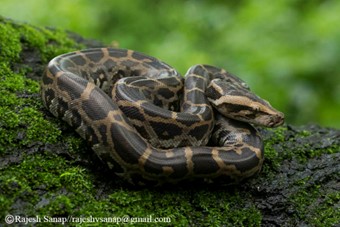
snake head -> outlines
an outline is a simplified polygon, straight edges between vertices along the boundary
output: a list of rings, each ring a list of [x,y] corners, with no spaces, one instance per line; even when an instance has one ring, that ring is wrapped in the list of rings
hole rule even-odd
[[[235,80],[228,78],[227,80],[222,78],[212,79],[206,90],[206,95],[208,99],[215,108],[223,115],[229,118],[245,122],[267,127],[276,127],[284,123],[284,114],[273,108],[270,103],[251,92],[248,86],[244,82],[239,79]]]

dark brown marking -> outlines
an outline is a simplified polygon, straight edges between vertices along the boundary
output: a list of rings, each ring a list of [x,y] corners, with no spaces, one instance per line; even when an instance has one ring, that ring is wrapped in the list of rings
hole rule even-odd
[[[200,125],[202,126],[198,126],[193,129],[189,132],[190,135],[194,137],[198,140],[201,140],[206,137],[206,133],[209,131],[210,127],[209,125]]]
[[[44,101],[46,106],[50,106],[52,101],[56,94],[55,94],[54,90],[50,89],[46,89],[48,90],[43,91],[44,95],[43,99]]]
[[[125,115],[126,115],[131,119],[139,120],[140,121],[144,121],[146,120],[143,114],[139,108],[132,106],[120,106],[119,108],[123,111]]]
[[[141,152],[145,151],[147,147],[147,144],[141,138],[139,134],[132,132],[128,131],[122,126],[118,124],[112,124],[110,129],[115,151],[120,157],[120,158],[124,160],[124,162],[131,164],[137,164],[139,163],[139,159],[141,155]],[[140,151],[138,152],[131,152],[133,151]]]
[[[150,126],[151,125],[153,129],[160,139],[168,140],[176,136],[179,136],[183,134],[183,129],[177,125],[175,124],[159,122],[149,121]],[[165,131],[169,133],[164,133]]]
[[[100,120],[106,118],[108,114],[111,110],[118,109],[118,108],[111,100],[103,91],[97,88],[96,88],[92,90],[90,94],[89,99],[83,101],[82,104],[82,108],[89,118],[95,120]]]
[[[141,108],[143,108],[146,115],[153,117],[163,117],[165,119],[171,119],[172,117],[171,112],[169,111],[164,111],[164,109],[158,107],[153,105],[152,103],[148,102],[144,102],[143,104],[142,102]]]
[[[100,52],[95,52],[86,54],[86,57],[91,60],[91,61],[96,63],[97,62],[101,61],[104,56],[104,54],[101,50]]]
[[[219,167],[216,162],[212,157],[212,156],[207,157],[206,155],[201,155],[197,154],[197,155],[194,154],[192,158],[192,160],[194,168],[193,170],[194,174],[198,174],[215,173],[219,170]],[[196,154],[196,151],[195,152]]]
[[[57,111],[57,115],[60,116],[64,116],[65,112],[69,109],[68,105],[70,104],[66,102],[61,98],[57,98],[57,104],[58,102]]]
[[[107,126],[103,124],[99,126],[98,125],[98,130],[100,134],[101,138],[101,140],[104,146],[108,146],[107,130]]]
[[[81,56],[76,56],[72,58],[73,63],[80,66],[83,66],[87,63],[85,59]]]
[[[109,49],[109,54],[111,57],[118,58],[122,58],[127,57],[127,50],[121,49],[115,49],[114,51],[110,50]]]
[[[85,80],[77,76],[72,73],[64,73],[63,75],[58,78],[57,79],[57,84],[59,89],[66,92],[70,95],[72,100],[80,98],[80,97],[84,90],[88,82],[88,81]]]

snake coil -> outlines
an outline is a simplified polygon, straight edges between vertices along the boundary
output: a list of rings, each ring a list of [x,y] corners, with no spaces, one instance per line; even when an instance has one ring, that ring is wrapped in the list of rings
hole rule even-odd
[[[252,176],[260,171],[264,158],[263,142],[258,132],[249,123],[275,128],[283,123],[284,115],[270,106],[268,102],[253,94],[243,81],[222,69],[206,65],[196,65],[190,68],[184,79],[175,69],[157,59],[132,50],[105,48],[99,48],[73,52],[58,56],[50,61],[42,78],[41,92],[44,105],[55,116],[61,118],[74,128],[81,137],[87,140],[99,158],[117,175],[133,184],[148,184],[159,185],[165,183],[175,183],[188,179],[199,179],[210,182],[215,181],[227,182],[238,181]]]

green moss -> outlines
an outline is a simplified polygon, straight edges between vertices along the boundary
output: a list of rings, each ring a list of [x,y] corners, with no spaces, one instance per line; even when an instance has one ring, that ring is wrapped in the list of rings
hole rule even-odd
[[[67,145],[69,152],[72,154],[82,153],[88,149],[87,145],[82,138],[78,137],[74,137],[70,136],[65,138],[65,142]]]
[[[5,23],[1,23],[0,24],[0,51],[1,49],[0,56],[0,62],[9,62],[13,60],[17,60],[19,59],[19,55],[21,51],[20,37],[20,33],[19,33],[11,26]],[[0,22],[1,22],[1,18],[0,17]]]
[[[287,129],[286,127],[278,127],[280,128],[272,129],[266,129],[272,134],[270,138],[264,140],[264,148],[265,154],[264,152],[265,160],[265,165],[263,166],[263,170],[266,174],[270,174],[275,169],[279,167],[282,160],[279,155],[276,149],[275,148],[276,145],[280,144],[285,141],[285,136],[284,136]]]
[[[306,144],[307,148],[311,148],[309,150],[309,152],[305,152],[305,156],[309,158],[310,158],[318,157],[324,154],[334,154],[339,152],[340,150],[340,146],[333,144],[332,146],[328,146],[324,149],[316,149],[312,147],[308,147]],[[330,140],[329,138],[328,140]],[[327,143],[326,141],[325,143]]]
[[[2,85],[4,89],[5,87],[7,91],[11,93],[20,93],[24,91],[26,87],[25,84],[25,78],[21,75],[9,73],[1,80],[1,85]]]
[[[36,142],[49,143],[55,143],[60,135],[61,135],[61,131],[55,127],[55,125],[44,119],[42,114],[36,110],[32,108],[24,108],[19,112],[20,118],[20,124],[26,127],[24,129],[25,136],[23,140],[22,139],[21,144],[25,145]]]
[[[22,100],[18,100],[16,95],[15,92],[23,92],[24,87],[23,80],[24,82],[24,78],[21,74],[21,76],[14,74],[10,68],[9,63],[5,62],[0,62],[0,106],[4,107],[6,106],[12,108],[18,105],[22,104]]]
[[[0,74],[0,104],[1,102],[0,111],[1,116],[0,123],[1,128],[0,131],[0,152],[3,152],[7,148],[19,148],[23,146],[37,142],[50,143],[54,143],[57,139],[61,132],[48,121],[43,118],[43,114],[35,109],[41,105],[40,99],[38,102],[37,97],[31,98],[25,98],[24,96],[37,93],[39,89],[38,83],[29,79],[27,79],[21,75],[9,71],[6,73]]]
[[[0,120],[0,155],[7,155],[14,151],[32,147],[37,150],[46,144],[52,144],[62,139],[61,132],[57,124],[45,119],[42,111],[43,107],[39,94],[39,82],[33,80],[26,77],[27,73],[35,73],[31,65],[22,65],[20,58],[24,51],[33,53],[36,62],[40,62],[44,65],[53,57],[59,54],[81,48],[82,46],[76,43],[63,32],[34,27],[29,25],[16,23],[6,19],[0,18]],[[25,153],[21,153],[20,163],[1,170],[0,183],[1,219],[16,206],[26,215],[48,214],[55,215],[73,208],[70,204],[70,197],[65,195],[59,195],[63,188],[63,184],[67,185],[67,188],[74,197],[79,197],[79,193],[85,192],[79,188],[91,189],[89,181],[84,184],[86,174],[77,173],[77,168],[69,165],[64,158],[39,154],[26,156]],[[42,191],[48,192],[43,197],[39,196]],[[20,68],[13,69],[20,64]]]
[[[287,135],[287,127],[280,127],[275,129],[266,129],[272,133],[271,137],[265,140],[265,153],[266,163],[271,167],[277,168],[283,160],[297,160],[302,163],[305,163],[308,159],[318,157],[324,154],[331,154],[339,152],[340,146],[334,143],[330,146],[325,145],[325,148],[318,144],[314,144],[314,138],[323,136],[320,132],[318,135],[312,134],[310,130],[295,130],[293,134]],[[327,145],[327,140],[323,142]],[[290,148],[294,146],[294,151]],[[280,156],[278,153],[278,148],[280,151]]]
[[[294,192],[288,196],[288,203],[291,204],[291,210],[296,211],[292,214],[295,220],[300,220],[312,226],[332,226],[340,221],[340,209],[337,207],[340,201],[340,193],[337,191],[325,191],[323,185],[310,184],[316,180],[311,178],[314,176],[304,173],[299,176],[297,176],[293,182],[287,182],[287,178],[283,177],[286,173],[279,174],[282,162],[294,160],[303,165],[308,161],[314,158],[324,155],[337,153],[340,151],[340,147],[328,139],[329,143],[325,140],[323,145],[318,142],[315,143],[315,138],[323,138],[322,133],[316,134],[307,129],[299,130],[298,128],[294,129],[294,133],[288,132],[286,128],[280,127],[280,128],[268,131],[273,133],[270,137],[266,139],[265,152],[265,161],[261,175],[267,179],[271,179],[277,185],[283,185],[283,187],[291,187]]]
[[[339,223],[340,211],[338,205],[340,201],[340,191],[335,191],[330,193],[326,193],[320,190],[320,186],[314,185],[306,190],[302,190],[296,193],[291,197],[289,199],[292,205],[299,211],[295,214],[296,218],[301,219],[313,226],[332,226]]]
[[[234,190],[232,193],[220,192],[211,194],[209,191],[201,191],[203,192],[198,192],[193,201],[193,204],[197,206],[195,210],[201,210],[201,212],[193,212],[197,219],[198,223],[210,223],[215,226],[221,226],[230,223],[230,226],[260,226],[261,220],[261,214],[254,206],[246,207],[244,202],[247,195],[242,193],[241,194]],[[215,204],[214,204],[210,201],[215,201]]]
[[[84,48],[84,45],[78,44],[68,37],[67,33],[61,30],[56,29],[54,30],[50,30],[45,28],[41,28],[31,26],[26,24],[12,23],[10,21],[0,18],[0,22],[4,22],[0,26],[0,40],[2,44],[6,50],[3,54],[5,58],[3,60],[9,60],[18,59],[21,50],[25,49],[25,50],[29,49],[37,51],[40,55],[42,62],[46,62],[55,56],[63,53],[72,51],[76,49]]]
[[[79,192],[83,192],[84,190],[88,190],[87,191],[92,189],[92,186],[91,179],[88,179],[88,174],[87,174],[85,169],[77,167],[72,167],[70,168],[62,174],[61,173],[60,178],[64,185],[71,185],[72,188],[79,193]]]
[[[299,136],[290,139],[291,142],[296,144],[296,145],[293,150],[287,148],[286,152],[284,154],[286,155],[283,157],[291,159],[293,158],[299,161],[299,162],[304,163],[310,159],[313,158],[318,157],[325,154],[331,154],[339,152],[340,148],[340,146],[334,144],[331,146],[326,146],[326,148],[321,147],[313,145],[312,140],[313,139],[309,139],[304,142],[300,142],[298,138],[304,138],[305,134],[302,136],[297,135]],[[323,135],[319,135],[320,137]]]
[[[233,191],[215,190],[214,194],[208,190],[182,189],[169,191],[144,189],[140,190],[134,190],[114,188],[109,195],[98,199],[92,175],[82,168],[73,165],[59,156],[47,153],[26,156],[20,165],[10,167],[3,171],[0,177],[0,190],[6,192],[0,199],[3,203],[3,210],[0,214],[1,219],[9,212],[14,214],[17,210],[9,207],[13,204],[17,204],[29,216],[58,216],[66,217],[70,215],[76,217],[121,217],[128,216],[132,218],[143,217],[162,217],[171,219],[171,223],[178,226],[197,225],[202,222],[210,226],[260,226],[261,220],[261,213],[253,206],[247,207],[244,199],[247,195]],[[169,226],[166,222],[161,226]]]
[[[26,77],[26,73],[32,73],[32,66],[23,65],[14,73],[13,66],[21,63],[19,59],[23,51],[32,51],[39,54],[34,57],[41,59],[35,59],[45,64],[53,57],[63,52],[69,51],[81,48],[81,45],[75,43],[72,39],[68,38],[66,33],[59,31],[54,31],[43,28],[38,28],[24,24],[13,23],[13,22],[0,17],[0,112],[1,116],[0,123],[0,152],[16,149],[31,145],[38,142],[43,143],[55,143],[60,136],[61,132],[56,125],[44,119],[43,114],[37,110],[42,108],[42,104],[38,94],[39,92],[39,83]]]
[[[38,154],[25,157],[21,164],[17,166],[10,167],[3,171],[0,177],[0,189],[2,192],[6,192],[1,199],[4,203],[2,204],[8,204],[7,209],[2,209],[0,215],[2,219],[11,204],[18,203],[25,200],[25,203],[20,205],[29,204],[25,209],[26,215],[35,215],[39,214],[46,215],[65,214],[65,207],[72,208],[72,204],[69,200],[73,197],[78,198],[80,197],[80,192],[85,193],[88,191],[89,180],[85,180],[84,174],[77,174],[74,167],[71,167],[67,161],[60,157],[56,156]],[[67,196],[59,195],[64,186],[72,196]],[[43,198],[38,195],[43,191],[48,192]],[[73,173],[73,178],[67,177],[65,176],[70,176],[70,173]],[[30,204],[37,204],[37,206],[31,206]],[[88,199],[85,195],[83,199]]]

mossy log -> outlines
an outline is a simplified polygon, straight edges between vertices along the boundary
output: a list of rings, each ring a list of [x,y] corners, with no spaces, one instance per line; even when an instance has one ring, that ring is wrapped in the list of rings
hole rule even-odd
[[[340,222],[340,130],[310,125],[298,127],[287,124],[276,129],[259,129],[265,141],[265,160],[262,172],[257,176],[238,185],[229,186],[209,185],[192,186],[183,184],[164,188],[135,188],[127,185],[107,170],[79,136],[63,122],[55,118],[43,107],[39,92],[39,82],[47,62],[55,56],[67,52],[84,48],[102,46],[99,42],[85,39],[75,34],[58,30],[31,26],[6,19],[0,18],[0,182],[0,224],[14,216],[16,224],[28,222],[32,225],[43,225],[64,220],[59,217],[74,217],[67,220],[71,226],[84,222],[132,222],[136,221],[138,225],[147,225],[159,218],[165,222],[156,224],[182,226],[334,226]]]

